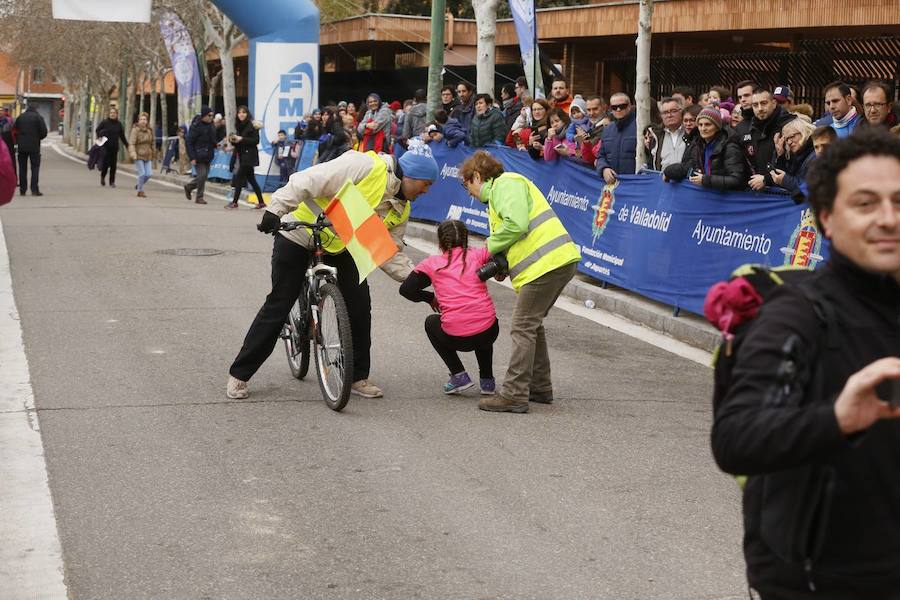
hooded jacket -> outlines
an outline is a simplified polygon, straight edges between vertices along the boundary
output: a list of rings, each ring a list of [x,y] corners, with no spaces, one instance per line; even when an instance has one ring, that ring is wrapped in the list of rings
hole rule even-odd
[[[458,120],[462,128],[467,132],[475,115],[474,103],[474,96],[472,96],[467,104],[460,101],[460,104],[451,112],[450,116]]]
[[[259,132],[251,118],[248,118],[245,122],[235,121],[236,135],[242,138],[235,144],[234,155],[238,157],[242,167],[259,165],[258,145],[260,140],[259,136]],[[212,130],[214,138],[214,126]]]
[[[421,134],[424,133],[426,126],[427,104],[423,102],[412,106],[404,119],[402,132],[400,136],[402,140],[408,140]]]

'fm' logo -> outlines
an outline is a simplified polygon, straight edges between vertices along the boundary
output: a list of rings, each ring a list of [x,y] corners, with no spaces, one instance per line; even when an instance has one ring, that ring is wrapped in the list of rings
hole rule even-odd
[[[265,125],[264,132],[263,147],[267,147],[269,140],[275,139],[278,130],[291,131],[303,117],[305,113],[311,111],[316,97],[314,67],[309,63],[300,63],[285,73],[280,74],[277,81],[266,102],[262,118]]]

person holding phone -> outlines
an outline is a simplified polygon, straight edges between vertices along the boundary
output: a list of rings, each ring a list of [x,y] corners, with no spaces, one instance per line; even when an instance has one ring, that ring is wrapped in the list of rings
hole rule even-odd
[[[549,123],[549,127],[547,131],[547,136],[544,145],[543,157],[545,161],[552,162],[556,160],[560,157],[567,157],[575,154],[575,144],[567,139],[567,133],[571,122],[569,116],[564,110],[558,108],[554,108],[550,110]]]
[[[523,135],[527,134],[527,149],[531,157],[536,160],[543,160],[544,143],[546,140],[549,127],[549,115],[551,108],[548,102],[543,99],[535,99],[531,106],[532,123],[530,128],[523,130]]]
[[[900,138],[878,131],[860,131],[833,144],[810,168],[808,179],[809,202],[820,230],[832,245],[829,260],[802,282],[779,286],[755,318],[737,353],[728,388],[714,410],[711,444],[715,461],[724,472],[749,476],[743,489],[744,525],[743,547],[749,584],[764,598],[897,599],[900,588],[900,399],[892,394],[900,378],[900,153]],[[813,310],[811,299],[817,299],[818,310]]]

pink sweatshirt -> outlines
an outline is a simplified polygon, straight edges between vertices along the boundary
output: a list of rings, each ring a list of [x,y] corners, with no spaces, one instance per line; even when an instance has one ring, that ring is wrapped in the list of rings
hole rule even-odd
[[[451,252],[452,258],[448,267],[443,268],[447,263],[448,257],[447,253],[430,256],[418,264],[414,270],[430,277],[441,311],[441,320],[442,328],[447,334],[460,337],[475,335],[488,329],[496,319],[496,311],[485,282],[479,280],[475,272],[487,261],[490,254],[487,248],[471,248],[467,249],[464,271],[462,259],[463,253],[462,248],[452,248]]]

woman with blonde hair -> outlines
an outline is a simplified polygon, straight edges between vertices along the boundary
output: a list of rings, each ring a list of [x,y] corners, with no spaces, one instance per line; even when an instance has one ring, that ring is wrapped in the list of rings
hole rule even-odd
[[[810,166],[816,157],[813,145],[812,134],[816,127],[800,118],[796,118],[786,123],[782,128],[780,135],[776,134],[775,144],[777,156],[775,169],[770,173],[775,184],[795,194],[802,193],[801,186],[805,181]]]

